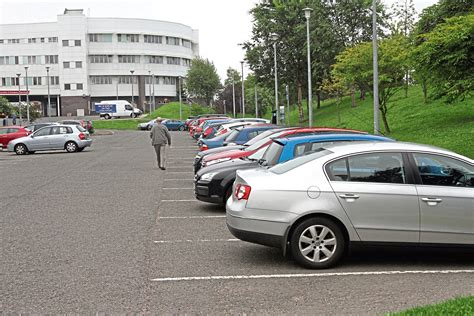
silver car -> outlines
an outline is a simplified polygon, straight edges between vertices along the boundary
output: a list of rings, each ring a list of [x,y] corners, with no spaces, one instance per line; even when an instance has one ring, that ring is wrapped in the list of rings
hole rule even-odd
[[[292,160],[269,169],[258,169],[238,171],[231,198],[227,202],[227,225],[232,234],[242,240],[281,248],[285,254],[288,250],[298,263],[309,268],[327,268],[337,263],[353,243],[386,243],[420,245],[429,244],[474,246],[474,160],[442,149],[416,144],[383,142],[328,145],[319,152]]]
[[[78,152],[82,151],[87,147],[91,146],[92,140],[87,130],[80,126],[76,125],[54,125],[41,128],[29,136],[19,138],[11,141],[8,145],[8,151],[13,152],[19,155],[32,154],[37,151],[54,150],[65,150],[68,152]]]

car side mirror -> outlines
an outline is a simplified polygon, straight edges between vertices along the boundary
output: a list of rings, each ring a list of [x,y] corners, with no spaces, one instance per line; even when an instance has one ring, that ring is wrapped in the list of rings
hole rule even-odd
[[[32,138],[34,138],[34,135],[32,134],[29,136]]]
[[[264,159],[263,158],[258,160],[259,165],[264,167],[268,166],[268,162]]]

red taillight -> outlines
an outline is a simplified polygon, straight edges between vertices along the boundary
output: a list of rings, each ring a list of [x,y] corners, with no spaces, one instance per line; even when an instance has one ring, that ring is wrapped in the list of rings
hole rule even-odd
[[[211,133],[212,129],[213,128],[207,128],[203,135],[204,139],[205,138]]]
[[[208,146],[205,144],[203,144],[200,148],[201,152],[202,151],[208,150]]]
[[[227,129],[223,129],[217,133],[215,134],[217,135],[221,135],[227,132]]]
[[[80,140],[84,140],[86,138],[84,133],[81,133],[78,135]]]
[[[235,197],[239,200],[248,200],[251,191],[251,187],[247,185],[239,184],[236,187],[234,194]]]

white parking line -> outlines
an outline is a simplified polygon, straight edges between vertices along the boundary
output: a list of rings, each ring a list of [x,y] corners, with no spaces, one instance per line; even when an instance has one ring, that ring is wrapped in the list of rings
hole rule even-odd
[[[174,200],[161,200],[161,202],[200,202],[199,200],[193,199],[178,199]]]
[[[223,215],[217,215],[213,216],[172,216],[158,217],[158,219],[205,219],[224,218],[227,216]]]
[[[160,240],[154,241],[154,243],[159,244],[164,244],[183,243],[199,243],[204,242],[202,243],[211,242],[238,242],[242,240],[236,239],[203,239],[201,240]]]
[[[291,274],[280,274],[258,275],[234,275],[214,276],[192,277],[177,277],[159,278],[151,279],[152,282],[186,281],[209,280],[228,280],[251,279],[263,279],[286,278],[317,278],[339,276],[353,276],[388,275],[397,275],[420,274],[454,274],[467,273],[469,274],[474,273],[474,270],[415,270],[413,271],[386,271],[346,272],[324,273]]]

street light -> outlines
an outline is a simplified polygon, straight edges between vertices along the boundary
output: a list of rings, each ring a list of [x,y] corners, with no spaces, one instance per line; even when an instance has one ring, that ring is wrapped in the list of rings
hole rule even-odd
[[[48,117],[51,117],[51,108],[50,91],[50,80],[49,73],[50,67],[48,66],[46,67],[47,75],[47,82],[48,100],[48,107],[47,111],[48,113]]]
[[[179,110],[180,120],[182,120],[182,104],[181,87],[181,76],[178,76],[178,85],[179,101]]]
[[[312,94],[311,73],[311,65],[310,44],[309,22],[309,19],[311,15],[311,11],[313,11],[313,9],[307,7],[303,9],[305,16],[306,20],[307,38],[307,56],[308,78],[308,106],[309,126],[310,128],[313,124],[313,117],[312,98]]]
[[[131,75],[131,79],[132,95],[132,105],[134,105],[134,89],[133,82],[134,84],[133,80],[134,82],[133,78],[134,80],[133,73],[134,75],[134,70],[130,70]]]
[[[151,71],[148,71],[149,75],[150,82],[149,85],[149,105],[150,115],[152,111],[152,82]]]
[[[255,117],[258,118],[258,103],[257,88],[256,79],[255,81],[254,89],[255,91]]]
[[[379,112],[378,85],[378,60],[377,41],[377,37],[376,14],[376,0],[373,0],[372,5],[372,16],[373,38],[373,95],[374,103],[373,107],[374,115],[374,134],[377,135],[381,132],[378,131],[380,130],[378,112]]]
[[[242,83],[242,117],[245,117],[245,98],[244,81],[244,74],[243,69],[244,61],[240,61],[241,65]]]
[[[27,121],[29,124],[30,120],[29,103],[29,98],[28,81],[28,66],[25,66],[25,77],[26,93],[27,111]]]
[[[235,89],[234,74],[233,76],[232,81],[232,85],[233,101],[233,117],[236,118],[236,113],[235,96]]]
[[[152,93],[153,97],[152,100],[153,108],[153,112],[156,108],[155,107],[155,76],[156,75],[152,74]]]
[[[20,83],[20,79],[21,73],[18,73],[16,74],[18,78],[18,99],[19,115],[20,127],[21,125],[22,118],[21,109],[21,100]]]
[[[274,74],[275,80],[274,78],[275,84],[275,103],[276,119],[276,123],[278,126],[279,120],[279,116],[278,97],[278,80],[277,59],[276,42],[278,39],[278,35],[274,33],[270,35],[273,41],[274,41],[273,45],[274,51]]]

